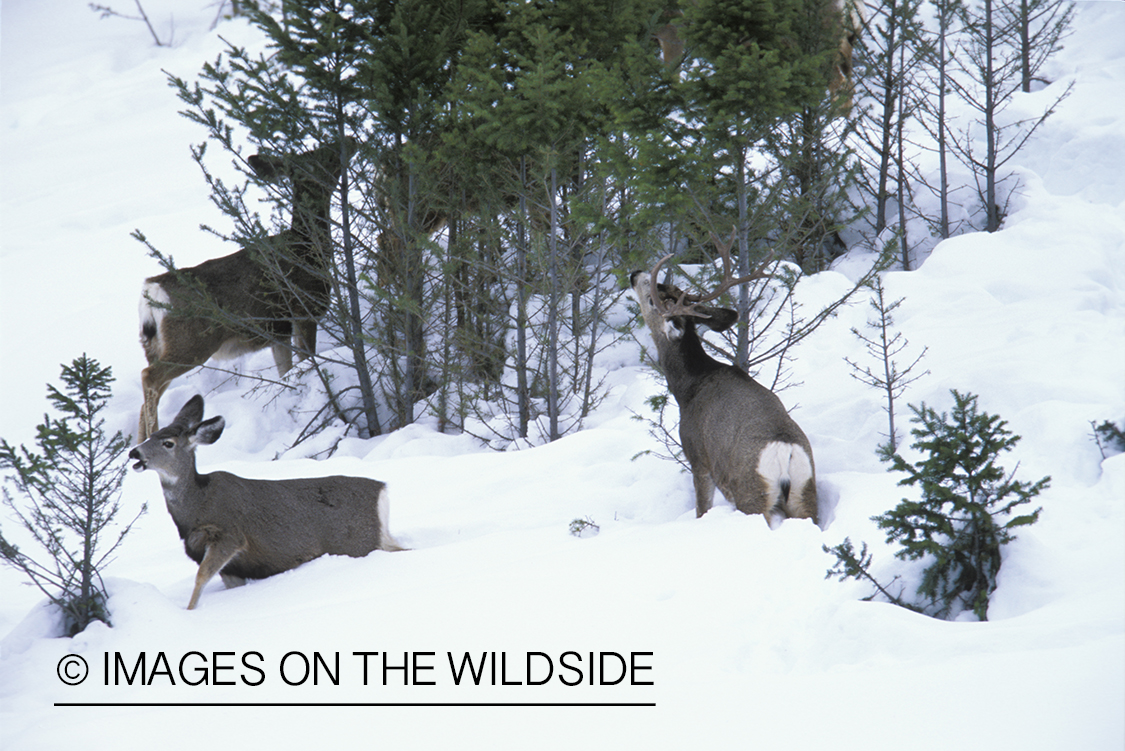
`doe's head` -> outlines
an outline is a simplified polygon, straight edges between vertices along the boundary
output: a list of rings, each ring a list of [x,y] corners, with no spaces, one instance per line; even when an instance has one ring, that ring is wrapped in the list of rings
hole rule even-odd
[[[157,471],[165,482],[178,480],[187,466],[194,468],[194,451],[197,446],[214,443],[221,435],[226,423],[221,415],[203,421],[204,401],[200,395],[195,395],[185,404],[170,424],[154,433],[145,441],[130,451],[129,458],[135,461],[133,469],[139,472],[149,469]]]

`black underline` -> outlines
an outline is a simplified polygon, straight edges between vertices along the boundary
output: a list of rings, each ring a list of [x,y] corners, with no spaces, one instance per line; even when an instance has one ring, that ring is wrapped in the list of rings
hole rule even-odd
[[[656,707],[656,702],[57,702],[52,706],[59,707],[253,707],[448,707]]]

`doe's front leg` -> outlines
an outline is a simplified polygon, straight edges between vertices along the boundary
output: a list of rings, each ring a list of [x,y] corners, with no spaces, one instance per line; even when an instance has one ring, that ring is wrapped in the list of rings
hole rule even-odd
[[[187,609],[194,609],[198,602],[202,590],[206,583],[218,573],[237,555],[244,549],[244,545],[239,541],[229,537],[221,537],[211,542],[207,547],[206,552],[197,572],[195,584]],[[225,584],[228,576],[223,575]]]

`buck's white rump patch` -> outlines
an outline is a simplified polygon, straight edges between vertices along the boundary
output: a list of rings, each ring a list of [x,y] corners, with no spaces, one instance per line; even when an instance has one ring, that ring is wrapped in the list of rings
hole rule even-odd
[[[775,441],[767,444],[760,454],[757,471],[769,486],[769,497],[775,506],[783,503],[787,513],[793,508],[801,497],[807,483],[812,482],[813,472],[810,458],[805,450],[798,444]],[[789,485],[788,498],[783,499],[781,491],[783,484]],[[775,522],[767,511],[767,519],[773,528]]]

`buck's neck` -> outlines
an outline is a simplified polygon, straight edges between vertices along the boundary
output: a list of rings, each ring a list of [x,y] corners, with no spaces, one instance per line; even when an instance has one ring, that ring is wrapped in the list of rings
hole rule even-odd
[[[704,349],[693,321],[684,321],[682,333],[670,324],[654,338],[657,345],[659,357],[669,389],[681,405],[692,399],[707,375],[726,367],[708,355]]]

